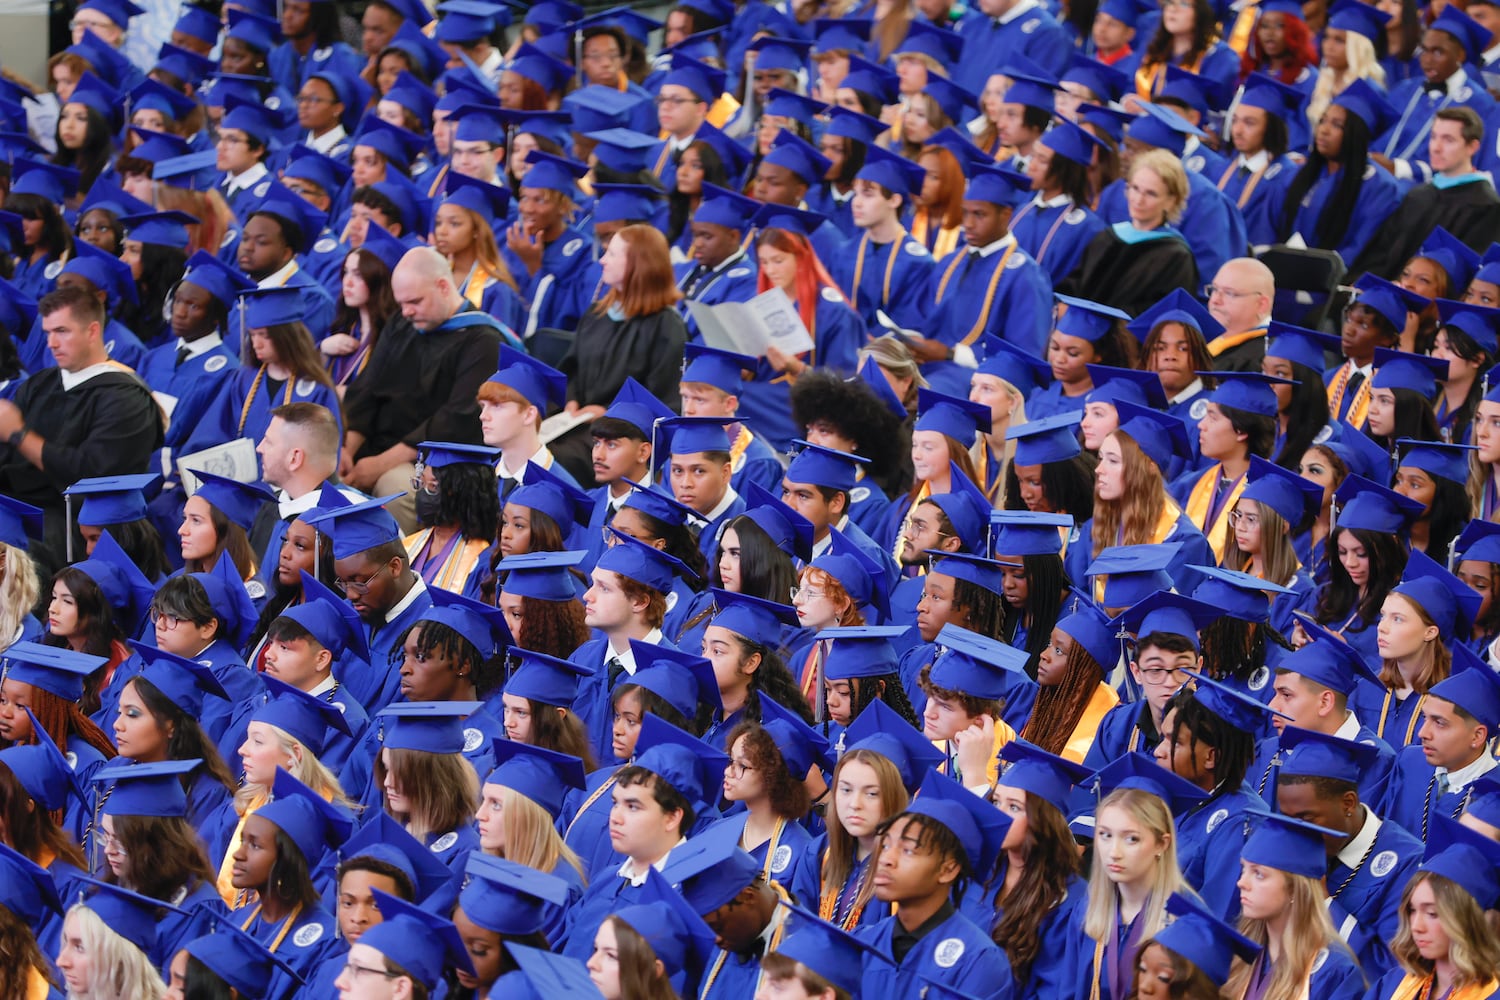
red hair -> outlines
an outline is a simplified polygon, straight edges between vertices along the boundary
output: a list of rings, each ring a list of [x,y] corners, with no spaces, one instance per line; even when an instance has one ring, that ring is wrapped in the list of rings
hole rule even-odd
[[[1270,74],[1280,82],[1291,85],[1296,83],[1298,77],[1304,68],[1318,69],[1320,59],[1310,30],[1303,18],[1282,12],[1284,37],[1289,63],[1277,73]],[[1258,70],[1266,70],[1262,65],[1263,57],[1259,49],[1257,35],[1252,30],[1242,61],[1242,78]]]
[[[801,234],[777,228],[762,229],[756,240],[757,247],[766,246],[794,256],[798,263],[794,297],[799,313],[806,323],[815,313],[818,300],[824,288],[832,288],[842,296],[841,292],[816,254],[809,240]],[[758,277],[757,293],[768,291],[772,283],[762,269]]]

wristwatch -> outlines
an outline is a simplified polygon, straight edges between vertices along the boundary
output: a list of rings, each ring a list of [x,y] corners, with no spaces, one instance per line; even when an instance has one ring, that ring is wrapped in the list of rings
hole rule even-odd
[[[12,448],[19,449],[26,436],[32,432],[28,425],[23,424],[22,427],[10,435],[8,439],[8,443]]]

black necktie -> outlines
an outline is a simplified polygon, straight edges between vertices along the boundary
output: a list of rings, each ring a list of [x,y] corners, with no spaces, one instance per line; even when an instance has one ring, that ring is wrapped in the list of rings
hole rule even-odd
[[[1447,89],[1445,85],[1433,85],[1425,88],[1428,95],[1433,98],[1441,98],[1446,95]]]
[[[698,263],[689,273],[686,279],[683,289],[683,293],[685,297],[691,298],[697,286],[706,272],[706,268],[702,265]]]
[[[967,278],[970,272],[983,255],[980,250],[970,250],[967,256],[963,271],[963,277]]]
[[[1365,380],[1366,377],[1363,372],[1355,371],[1350,377],[1347,382],[1344,396],[1347,400],[1352,401]]]
[[[178,347],[175,353],[175,360],[174,367],[180,367],[185,360],[189,357],[190,349],[188,346],[184,345]]]
[[[1239,168],[1239,175],[1242,177],[1248,177],[1252,172],[1248,165],[1242,165]]]
[[[625,666],[618,656],[612,656],[608,662],[608,689],[612,691],[621,675],[625,672]]]

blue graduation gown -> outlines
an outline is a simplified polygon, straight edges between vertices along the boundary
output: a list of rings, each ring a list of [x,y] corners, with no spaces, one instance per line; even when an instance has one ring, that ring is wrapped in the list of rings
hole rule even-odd
[[[1313,580],[1305,570],[1299,568],[1288,585],[1293,592],[1289,594],[1278,594],[1273,596],[1270,618],[1270,625],[1284,636],[1289,636],[1296,622],[1294,613],[1298,611],[1311,614],[1315,607],[1317,590]]]
[[[323,288],[336,303],[342,293],[342,272],[347,257],[352,248],[339,240],[338,235],[330,228],[325,228],[314,243],[312,250],[303,256],[303,267]]]
[[[1243,782],[1238,789],[1220,793],[1177,819],[1179,861],[1184,877],[1200,894],[1204,903],[1221,919],[1231,923],[1238,917],[1240,904],[1236,884],[1239,872],[1239,859],[1246,837],[1244,818],[1247,811],[1257,808],[1253,788]]]
[[[1173,225],[1192,249],[1200,276],[1212,276],[1227,260],[1241,255],[1248,242],[1246,223],[1238,207],[1206,177],[1194,171],[1188,171],[1189,197],[1181,219]],[[1123,178],[1113,183],[1102,192],[1097,211],[1107,224],[1129,221]]]
[[[1486,123],[1488,132],[1494,131],[1491,121],[1496,109],[1496,103],[1485,90],[1482,82],[1467,77],[1457,84],[1456,93],[1429,94],[1424,76],[1393,85],[1387,98],[1399,116],[1371,146],[1371,151],[1381,153],[1395,160],[1405,161],[1411,169],[1412,179],[1420,184],[1431,180],[1432,172],[1428,159],[1428,140],[1434,113],[1445,108],[1469,107]],[[1482,142],[1481,151],[1487,147]]]
[[[814,907],[820,895],[820,853],[814,837],[799,822],[789,821],[784,824],[777,839],[777,847],[768,864],[769,840],[748,852],[771,881],[777,882],[804,906]],[[748,819],[748,812],[741,812],[717,821],[712,825],[734,831],[736,837],[742,837],[745,823]]]
[[[903,231],[896,239],[884,244],[876,244],[865,231],[850,239],[844,253],[829,263],[833,277],[869,330],[881,329],[875,313],[882,311],[902,328],[923,330],[927,290],[936,261],[921,242],[912,238]]]
[[[372,717],[396,699],[399,693],[399,663],[392,663],[398,644],[405,631],[420,618],[425,611],[432,606],[432,599],[419,580],[414,586],[422,586],[423,590],[393,619],[377,626],[365,622],[370,651],[369,671],[351,673],[337,677],[350,696],[364,707],[368,715]]]
[[[868,961],[865,966],[860,994],[867,997],[918,997],[924,995],[924,978],[935,980],[980,1000],[1010,1000],[1016,994],[1016,986],[1007,957],[982,929],[962,913],[955,910],[951,916],[934,928],[917,943],[894,970],[884,962]],[[855,934],[870,944],[882,955],[889,956],[898,916],[892,914],[871,928],[859,928]]]
[[[33,263],[24,251],[16,262],[12,283],[36,301],[56,287],[56,278],[61,272],[64,262],[45,256]],[[31,364],[26,367],[36,370]],[[41,346],[45,352],[45,343]]]
[[[133,369],[137,368],[146,352],[145,346],[135,334],[114,318],[108,318],[103,333],[105,348],[110,359]]]
[[[1048,1000],[1069,996],[1067,991],[1076,981],[1078,972],[1069,943],[1075,912],[1087,907],[1088,889],[1086,880],[1075,875],[1069,878],[1065,898],[1043,918],[1037,929],[1042,946],[1024,978],[1015,984],[1017,1000]],[[995,891],[1003,885],[1004,860],[1002,855],[1002,875],[997,875],[994,886],[985,894],[986,906],[993,915],[991,928],[997,928],[1004,915],[1004,907],[994,904]]]
[[[1318,233],[1318,224],[1327,201],[1337,189],[1341,171],[1320,177],[1304,198],[1293,220],[1292,233],[1300,233],[1307,246],[1335,250],[1346,260],[1354,260],[1364,248],[1379,226],[1399,205],[1401,198],[1400,183],[1384,169],[1374,164],[1367,164],[1362,185],[1344,237],[1337,245],[1330,246]],[[1283,180],[1280,190],[1283,197],[1295,174],[1285,171],[1278,180]],[[1274,204],[1282,203],[1280,198]]]
[[[740,425],[740,432],[731,443],[731,462],[732,472],[731,485],[737,493],[744,494],[746,490],[745,483],[753,482],[775,495],[780,496],[784,470],[783,464],[769,443],[744,425]]]
[[[1002,719],[1018,733],[1023,728],[1035,703],[1039,687],[1028,675],[1019,671],[1005,671],[1006,688],[1002,694]],[[936,659],[936,643],[919,643],[903,654],[898,664],[898,672],[915,714],[920,719],[925,709],[927,699],[919,684],[921,670]]]
[[[242,437],[259,442],[271,420],[271,411],[278,406],[293,402],[317,403],[327,408],[339,419],[340,409],[337,393],[331,388],[310,378],[288,379],[279,392],[269,392],[266,382],[269,377],[260,367],[238,367],[224,380],[215,399],[206,407],[196,427],[181,446],[181,453],[191,453]]]
[[[1064,196],[1044,203],[1039,193],[1034,199],[1015,211],[1009,227],[1020,245],[1046,272],[1054,286],[1075,269],[1088,244],[1107,224],[1087,206],[1076,205]]]
[[[1376,760],[1361,776],[1358,786],[1361,800],[1366,802],[1379,803],[1384,799],[1396,759],[1395,751],[1366,727],[1360,726],[1354,738],[1355,742],[1371,746],[1377,750]],[[1246,779],[1274,810],[1276,806],[1276,789],[1281,761],[1278,756],[1278,738],[1270,735],[1258,743],[1255,759],[1247,773]]]
[[[260,689],[259,678],[246,665],[240,655],[226,640],[216,640],[194,658],[200,662],[207,661],[216,678],[230,696],[229,702],[213,697],[205,697],[202,712],[198,720],[207,735],[216,743],[226,732],[235,705],[253,699]]]
[[[75,773],[81,786],[92,793],[95,789],[91,780],[94,773],[106,763],[106,758],[101,752],[75,734],[70,734],[66,741],[65,758]],[[87,856],[91,848],[85,837],[92,819],[92,801],[80,802],[76,797],[70,799],[66,812],[64,826],[82,848]]]
[[[1382,815],[1425,840],[1433,817],[1440,815],[1455,819],[1460,816],[1473,795],[1473,782],[1461,789],[1455,789],[1439,794],[1439,780],[1435,767],[1427,762],[1420,745],[1406,746],[1398,753],[1381,810]]]
[[[601,633],[582,644],[568,657],[569,661],[593,672],[581,678],[573,706],[574,713],[578,716],[599,760],[612,760],[612,730],[613,722],[612,693],[606,663],[608,651],[608,640]],[[677,647],[664,637],[658,645],[674,651]],[[630,678],[625,674],[621,674],[617,684]],[[637,663],[638,668],[645,665]]]
[[[1335,927],[1355,951],[1367,976],[1373,979],[1394,966],[1395,961],[1385,943],[1395,937],[1400,920],[1400,903],[1403,891],[1421,861],[1423,846],[1414,836],[1394,822],[1388,820],[1381,823],[1367,856],[1355,871],[1334,859],[1326,883],[1335,905],[1347,916],[1348,920],[1334,919]]]
[[[275,922],[266,921],[259,914],[257,904],[248,904],[229,913],[229,920],[265,946],[303,979],[311,978],[337,939],[337,925],[334,917],[320,908],[299,913],[289,926],[285,926],[290,918]],[[276,968],[265,996],[276,997],[284,996],[295,988],[295,982],[286,972]]]
[[[855,372],[857,351],[865,343],[866,331],[863,321],[845,302],[837,289],[825,287],[819,296],[812,323],[801,317],[813,338],[814,350],[798,357],[805,363],[847,374]],[[764,438],[776,450],[785,452],[805,430],[794,423],[790,403],[790,379],[761,358],[753,377],[745,383],[738,412],[742,422]]]
[[[929,317],[921,328],[931,337],[951,346],[972,345],[983,333],[992,333],[1024,352],[1037,357],[1045,357],[1045,344],[1051,328],[1053,301],[1051,283],[1046,272],[1020,246],[1007,244],[978,259],[968,257],[975,248],[959,248],[942,260],[932,275]],[[949,361],[923,363],[921,372],[934,390],[967,399],[972,370]],[[1005,270],[997,274],[1003,260]]]
[[[194,919],[194,915],[181,915],[168,912],[157,923],[157,943],[150,956],[153,963],[165,976],[172,959],[183,946],[201,934],[201,925]],[[224,915],[228,910],[213,884],[209,882],[199,882],[190,889],[181,901],[171,900],[181,910],[192,911],[205,908],[217,915]]]
[[[1028,420],[1039,420],[1067,412],[1080,411],[1084,408],[1084,395],[1067,395],[1062,382],[1053,382],[1052,384],[1037,390],[1026,400],[1026,411]]]
[[[613,802],[612,792],[615,776],[619,769],[618,765],[598,769],[587,776],[585,790],[570,790],[564,802],[560,825],[566,842],[581,858],[590,882],[607,877],[619,866],[623,859],[612,847],[608,832],[609,817]]]
[[[684,318],[690,339],[697,341],[701,339],[701,334],[686,305],[686,301],[693,300],[709,306],[725,302],[743,302],[755,297],[758,283],[758,268],[753,256],[742,250],[722,262],[717,268],[708,271],[694,261],[675,266],[678,287],[684,292],[684,301],[679,307]]]
[[[315,47],[304,56],[297,52],[290,40],[275,46],[268,55],[267,62],[271,77],[289,86],[294,80],[299,88],[312,75],[325,73],[340,77],[351,78],[356,77],[365,69],[366,60],[345,43],[339,40],[329,46]]]
[[[531,304],[524,327],[515,331],[523,336],[542,328],[574,330],[589,304],[586,299],[591,289],[584,288],[584,275],[591,263],[590,242],[578,229],[566,228],[559,237],[544,247],[540,266],[534,274],[500,240],[500,248],[511,271],[522,291],[522,298]]]
[[[864,533],[872,539],[882,523],[890,504],[890,499],[874,481],[865,477],[861,470],[855,486],[849,493],[850,503],[848,513],[851,523],[858,526]]]
[[[185,439],[185,433],[178,428],[185,421],[189,430],[196,422],[196,416],[184,412],[184,407],[201,406],[211,400],[218,387],[239,367],[238,361],[222,343],[177,365],[176,360],[177,343],[175,339],[147,352],[136,369],[137,374],[153,391],[174,397],[179,401],[173,411],[172,424],[168,432],[170,446],[174,430],[178,439]]]
[[[1203,175],[1216,183],[1229,164],[1228,158],[1198,141],[1195,137],[1190,137],[1188,141],[1192,148],[1185,149],[1182,158],[1183,165],[1186,170]]]
[[[1257,174],[1237,165],[1237,160],[1231,160],[1218,175],[1208,175],[1225,195],[1238,206],[1245,221],[1250,242],[1254,246],[1268,246],[1279,241],[1278,231],[1283,203],[1284,190],[1278,179],[1295,173],[1298,165],[1287,156],[1283,156],[1270,162]]]
[[[640,902],[645,887],[631,885],[630,881],[613,872],[601,872],[589,885],[582,896],[567,912],[567,925],[562,940],[551,942],[553,951],[584,961],[592,954],[594,937],[604,919],[622,908]]]
[[[1072,45],[1067,34],[1057,20],[1043,7],[1037,4],[1004,24],[993,18],[981,17],[960,23],[964,44],[961,58],[953,69],[953,81],[974,94],[980,94],[991,73],[1020,56],[1040,66],[1050,74],[1058,77],[1067,68]]]
[[[857,239],[860,233],[852,218],[852,191],[847,195],[840,196],[834,190],[829,182],[825,181],[809,189],[804,198],[808,210],[822,215],[838,228],[845,238],[850,241]]]
[[[747,503],[743,498],[737,495],[726,511],[719,517],[701,528],[698,538],[700,550],[712,566],[719,534],[727,523],[747,510]]]
[[[1420,706],[1425,697],[1413,693],[1402,699],[1395,692],[1363,680],[1349,698],[1349,705],[1361,722],[1386,743],[1398,751],[1418,743],[1422,715]],[[1378,668],[1379,658],[1373,658],[1355,643],[1352,637],[1357,636],[1371,648],[1375,647],[1376,628],[1373,624],[1359,633],[1345,632],[1346,637],[1365,655],[1366,662]]]
[[[1167,574],[1178,581],[1187,577],[1186,568],[1191,565],[1216,565],[1210,546],[1202,533],[1186,514],[1180,514],[1172,530],[1161,540],[1179,543],[1178,551],[1169,564]],[[1064,561],[1069,579],[1079,581],[1087,579],[1086,569],[1094,557],[1090,540],[1092,536],[1092,517],[1077,528],[1077,542],[1068,546]]]

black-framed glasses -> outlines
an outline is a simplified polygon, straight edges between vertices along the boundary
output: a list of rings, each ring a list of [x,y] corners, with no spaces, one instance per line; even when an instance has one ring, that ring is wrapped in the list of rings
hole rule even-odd
[[[352,978],[357,978],[361,974],[372,974],[388,980],[396,978],[399,974],[380,969],[358,965],[352,961],[347,961],[342,970]]]

